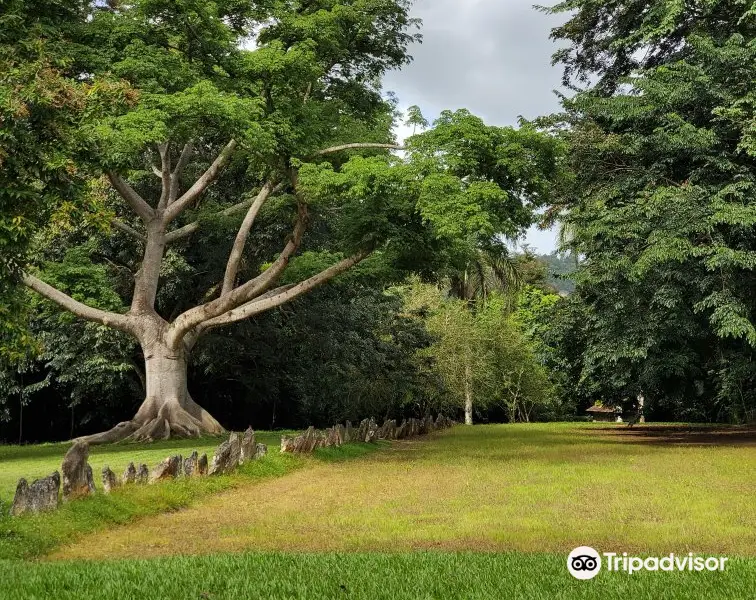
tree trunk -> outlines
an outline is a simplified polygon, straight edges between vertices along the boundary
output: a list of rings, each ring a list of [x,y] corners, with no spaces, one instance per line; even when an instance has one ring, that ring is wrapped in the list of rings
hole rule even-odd
[[[215,418],[192,400],[187,387],[187,372],[188,354],[186,350],[173,350],[160,339],[147,347],[143,346],[145,358],[146,398],[132,420],[120,423],[109,431],[81,438],[91,444],[116,442],[121,440],[146,441],[176,437],[198,437],[205,434],[221,434],[224,430]]]
[[[469,365],[465,365],[465,372],[464,391],[465,395],[465,425],[473,425],[473,400],[471,376],[471,370]]]
[[[643,393],[639,393],[637,398],[638,410],[638,422],[642,424],[646,423],[645,422],[645,416],[644,411],[645,399]]]

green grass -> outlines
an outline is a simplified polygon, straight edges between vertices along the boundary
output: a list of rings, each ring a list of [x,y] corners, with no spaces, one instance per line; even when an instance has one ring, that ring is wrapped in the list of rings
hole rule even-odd
[[[503,426],[459,427],[430,437],[375,446],[358,445],[320,451],[316,459],[280,455],[274,449],[266,459],[245,466],[232,477],[133,488],[71,504],[48,516],[0,521],[0,557],[17,558],[51,552],[42,562],[0,561],[0,599],[124,598],[213,600],[227,598],[402,598],[669,599],[684,598],[729,599],[752,598],[756,587],[756,454],[752,441],[733,428],[721,434],[707,427],[699,434],[573,423]],[[600,550],[654,556],[692,552],[730,558],[724,573],[603,573],[588,582],[574,580],[566,570],[566,554],[578,545],[590,545]]]
[[[45,514],[16,518],[8,517],[9,495],[0,515],[0,559],[32,558],[48,553],[64,543],[70,543],[98,530],[135,521],[140,518],[190,507],[213,494],[264,479],[279,477],[313,462],[346,460],[372,451],[375,447],[365,444],[352,444],[341,447],[318,450],[313,459],[279,453],[280,433],[256,432],[257,440],[269,445],[269,454],[261,460],[245,463],[233,475],[184,479],[152,485],[123,486],[107,496],[101,493],[74,502],[63,504],[59,510]],[[223,438],[204,438],[199,440],[177,440],[143,444],[122,444],[93,447],[90,457],[97,485],[101,489],[98,476],[103,465],[107,464],[119,474],[130,461],[147,463],[150,468],[169,455],[180,453],[186,456],[194,449],[211,457],[214,450]],[[1,465],[0,478],[7,490],[7,483],[26,475],[30,482],[33,476],[51,472],[57,468],[69,444],[48,444],[35,446],[0,446]]]
[[[436,550],[461,551],[473,550],[565,553],[583,543],[605,551],[615,550],[650,554],[665,553],[709,552],[732,556],[756,555],[756,452],[753,445],[739,445],[723,434],[718,445],[697,436],[672,444],[627,428],[566,424],[535,424],[531,425],[460,427],[426,438],[397,442],[361,460],[323,464],[210,498],[195,508],[98,534],[77,544],[67,545],[55,553],[56,558],[134,558],[247,550],[341,552]]]
[[[373,600],[463,599],[467,600],[521,598],[536,600],[584,599],[609,600],[648,599],[661,600],[683,599],[732,600],[751,599],[756,588],[756,560],[731,560],[724,573],[638,573],[631,575],[603,572],[591,581],[575,581],[566,570],[566,556],[516,553],[490,554],[424,552],[409,554],[297,554],[263,553],[125,561],[26,564],[17,562],[0,563],[0,598],[7,600],[31,600],[95,598],[99,600],[121,600],[129,598],[144,600],[304,599],[311,600],[356,599]]]

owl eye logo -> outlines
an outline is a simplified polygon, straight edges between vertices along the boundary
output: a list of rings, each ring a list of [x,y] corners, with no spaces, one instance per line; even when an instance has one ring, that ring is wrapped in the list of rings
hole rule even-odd
[[[591,579],[599,573],[601,568],[601,559],[599,553],[591,547],[584,546],[576,548],[568,555],[567,562],[567,566],[570,573],[573,577],[583,580]]]
[[[592,571],[596,569],[598,565],[598,562],[596,557],[588,555],[580,555],[578,556],[574,556],[571,560],[572,568],[577,571]]]

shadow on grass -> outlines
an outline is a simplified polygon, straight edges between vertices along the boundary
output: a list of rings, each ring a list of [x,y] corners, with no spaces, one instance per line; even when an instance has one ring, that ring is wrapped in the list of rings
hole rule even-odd
[[[756,428],[718,425],[658,425],[654,424],[630,427],[626,425],[577,425],[569,428],[562,424],[519,424],[515,425],[485,425],[467,428],[460,426],[448,432],[443,432],[415,440],[395,442],[389,452],[377,456],[376,460],[389,460],[401,463],[410,463],[418,460],[451,464],[479,458],[504,463],[545,459],[558,463],[584,463],[610,456],[628,458],[646,456],[648,447],[678,447],[682,446],[701,447],[748,447],[756,445]],[[421,448],[421,456],[415,451]]]
[[[612,438],[610,442],[619,442],[625,444],[646,444],[667,446],[672,445],[707,446],[756,446],[756,426],[689,425],[687,424],[658,426],[650,425],[629,427],[624,426],[598,428],[594,431]]]

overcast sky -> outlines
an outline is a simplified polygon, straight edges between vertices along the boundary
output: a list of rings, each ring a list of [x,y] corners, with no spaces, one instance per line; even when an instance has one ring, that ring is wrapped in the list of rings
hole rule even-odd
[[[534,0],[417,0],[412,13],[423,20],[423,43],[410,48],[414,61],[399,72],[391,72],[385,79],[385,90],[397,93],[402,108],[417,104],[430,121],[442,110],[466,108],[493,125],[516,125],[519,115],[529,119],[557,111],[560,106],[553,90],[560,88],[560,68],[551,66],[551,56],[557,46],[548,38],[551,28],[560,24],[565,18],[549,16],[533,9]],[[555,249],[556,233],[533,230],[527,235],[527,243],[540,252],[547,253]],[[407,133],[400,130],[400,137]]]

